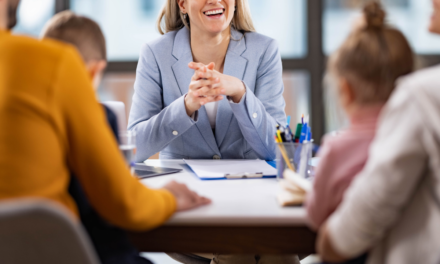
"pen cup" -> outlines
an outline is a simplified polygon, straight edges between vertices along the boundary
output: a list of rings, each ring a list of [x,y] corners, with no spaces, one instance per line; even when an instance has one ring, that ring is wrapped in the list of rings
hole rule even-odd
[[[284,178],[283,174],[286,169],[292,169],[300,175],[305,178],[309,178],[311,173],[310,170],[310,161],[312,156],[313,142],[296,143],[290,142],[288,143],[277,143],[277,155],[276,159],[277,171],[277,179],[281,179]]]

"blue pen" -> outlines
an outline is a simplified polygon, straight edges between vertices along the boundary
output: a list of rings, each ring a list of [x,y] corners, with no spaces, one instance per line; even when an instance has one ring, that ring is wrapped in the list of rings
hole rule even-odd
[[[287,116],[287,125],[285,131],[285,135],[287,142],[293,142],[294,140],[294,135],[293,135],[291,130],[290,127],[291,116]]]
[[[299,139],[299,143],[303,143],[304,141],[305,140],[306,140],[308,132],[308,130],[307,121],[302,127],[301,134]]]
[[[301,133],[299,141],[299,143],[304,143],[302,142],[305,142],[303,141],[308,139],[308,136],[310,132],[310,130],[308,126],[308,120],[307,116],[304,124],[302,127]]]

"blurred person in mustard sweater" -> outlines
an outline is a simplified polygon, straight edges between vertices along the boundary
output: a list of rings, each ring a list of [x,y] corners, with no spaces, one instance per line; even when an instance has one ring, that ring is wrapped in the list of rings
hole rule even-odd
[[[55,15],[46,25],[42,33],[42,38],[48,38],[64,42],[73,45],[79,52],[83,60],[95,90],[99,87],[103,74],[107,64],[106,51],[106,41],[103,33],[98,24],[94,21],[86,17],[77,15],[70,11],[64,11]],[[77,205],[80,218],[91,239],[102,264],[119,263],[147,263],[147,260],[139,256],[139,252],[135,248],[129,241],[125,231],[106,222],[90,204],[78,178],[75,174],[71,173],[71,177],[68,190]],[[102,104],[108,124],[112,130],[116,140],[118,140],[118,127],[116,115],[106,106]]]
[[[163,189],[153,190],[146,187],[131,175],[119,151],[117,143],[108,126],[102,109],[97,101],[84,63],[74,48],[69,45],[50,40],[39,41],[31,38],[11,35],[9,31],[16,23],[15,15],[19,0],[0,0],[0,196],[0,200],[27,197],[45,198],[63,205],[71,211],[73,217],[78,217],[78,207],[68,192],[71,171],[75,173],[92,207],[96,209],[97,213],[110,224],[123,229],[136,231],[147,230],[161,225],[177,210],[185,210],[209,203],[208,199],[193,193],[184,185],[173,182],[166,185]]]

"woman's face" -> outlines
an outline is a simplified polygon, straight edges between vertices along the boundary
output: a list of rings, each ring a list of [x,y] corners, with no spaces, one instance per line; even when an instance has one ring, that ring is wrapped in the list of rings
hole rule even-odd
[[[182,12],[188,14],[190,21],[191,27],[192,29],[196,28],[207,33],[217,34],[222,32],[229,27],[234,15],[235,9],[235,0],[178,0],[179,5]]]
[[[433,4],[433,13],[431,19],[430,25],[429,27],[429,31],[433,33],[440,34],[440,0],[432,0]]]

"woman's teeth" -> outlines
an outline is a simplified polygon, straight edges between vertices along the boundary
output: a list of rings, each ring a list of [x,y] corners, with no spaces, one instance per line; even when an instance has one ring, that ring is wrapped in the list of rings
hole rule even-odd
[[[206,11],[205,14],[206,15],[210,16],[211,15],[223,14],[224,11],[221,9],[218,10]]]

